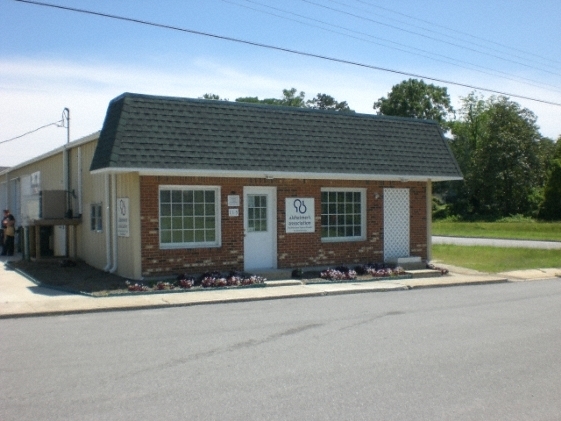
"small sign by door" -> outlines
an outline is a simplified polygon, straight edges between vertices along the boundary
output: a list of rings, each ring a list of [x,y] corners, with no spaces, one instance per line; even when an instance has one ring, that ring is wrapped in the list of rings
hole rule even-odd
[[[129,228],[130,224],[129,211],[129,198],[117,198],[117,235],[120,237],[129,237],[130,233],[130,229]]]

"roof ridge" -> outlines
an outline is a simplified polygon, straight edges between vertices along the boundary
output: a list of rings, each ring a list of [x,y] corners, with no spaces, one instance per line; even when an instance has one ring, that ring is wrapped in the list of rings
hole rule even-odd
[[[135,98],[155,100],[184,102],[204,104],[213,104],[218,106],[233,107],[241,107],[256,108],[264,110],[280,111],[298,113],[314,113],[339,116],[361,118],[370,118],[384,120],[407,121],[413,124],[416,123],[423,124],[438,125],[437,121],[430,119],[422,119],[410,117],[393,116],[354,112],[344,112],[332,110],[326,110],[303,107],[295,107],[283,105],[277,105],[258,103],[242,102],[226,100],[216,100],[200,98],[145,94],[137,93],[125,92],[114,98],[111,102],[117,101],[128,98]]]

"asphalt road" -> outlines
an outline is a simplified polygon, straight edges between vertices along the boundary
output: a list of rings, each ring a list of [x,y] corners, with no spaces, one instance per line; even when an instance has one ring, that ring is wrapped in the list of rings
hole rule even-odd
[[[561,242],[555,241],[541,241],[527,240],[505,239],[480,238],[470,237],[459,237],[437,236],[432,236],[432,244],[448,244],[466,246],[472,246],[479,245],[483,246],[506,247],[528,248],[549,249],[561,249]]]
[[[0,320],[0,420],[50,420],[487,420],[559,420],[561,403],[561,281],[553,280],[476,286],[226,304],[154,310]]]

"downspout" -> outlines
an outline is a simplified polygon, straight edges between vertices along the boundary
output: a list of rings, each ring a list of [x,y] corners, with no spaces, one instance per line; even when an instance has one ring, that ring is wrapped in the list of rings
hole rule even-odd
[[[111,201],[113,210],[112,215],[112,241],[113,261],[113,265],[110,270],[110,273],[114,273],[117,269],[118,264],[117,247],[117,242],[118,238],[117,233],[117,209],[116,202],[117,204],[116,189],[116,174],[112,173],[111,176],[111,194],[112,198]]]
[[[111,258],[110,223],[110,204],[109,199],[110,201],[109,186],[109,175],[105,174],[104,178],[105,184],[105,221],[107,221],[106,226],[105,234],[106,256],[106,265],[104,269],[107,273],[111,267]]]
[[[82,157],[81,146],[79,146],[78,149],[78,181],[77,179],[78,185],[78,213],[80,217],[81,217],[83,213],[82,192],[83,188],[82,171]]]
[[[427,181],[426,194],[426,210],[427,216],[426,214],[427,228],[427,262],[430,262],[432,259],[432,182],[430,179]]]
[[[64,217],[67,218],[70,216],[71,205],[70,188],[70,152],[68,147],[70,140],[70,112],[68,108],[64,108],[63,113],[63,126],[65,117],[66,119],[67,137],[67,141],[64,147],[63,156],[63,179],[66,203]],[[64,252],[66,257],[70,257],[69,248],[69,237],[68,232],[71,228],[69,226],[65,226],[65,248]]]
[[[67,137],[67,141],[64,147],[63,154],[63,179],[65,194],[66,202],[65,217],[67,217],[68,213],[71,208],[70,189],[70,152],[68,146],[70,142],[70,112],[68,108],[64,108],[63,113],[63,126],[64,124],[64,119],[66,119]]]

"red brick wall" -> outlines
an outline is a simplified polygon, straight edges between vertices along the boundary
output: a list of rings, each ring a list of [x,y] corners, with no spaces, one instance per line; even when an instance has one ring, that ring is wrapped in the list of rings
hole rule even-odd
[[[243,270],[243,186],[275,186],[277,190],[277,248],[279,268],[291,268],[313,266],[332,266],[340,264],[354,264],[383,261],[383,188],[410,188],[410,209],[411,255],[427,257],[426,206],[426,184],[409,182],[350,181],[277,179],[273,180],[199,177],[169,177],[141,176],[140,181],[141,203],[142,275],[146,277],[189,273],[194,274],[212,270]],[[159,185],[204,185],[221,186],[222,246],[217,248],[191,249],[159,249],[158,227]],[[321,188],[366,188],[367,224],[366,240],[362,241],[325,243],[321,241]],[[285,229],[285,201],[286,197],[313,197],[315,201],[315,233],[298,233],[286,234]],[[228,217],[227,195],[239,195],[241,200],[239,217]],[[376,192],[380,198],[375,198]]]

